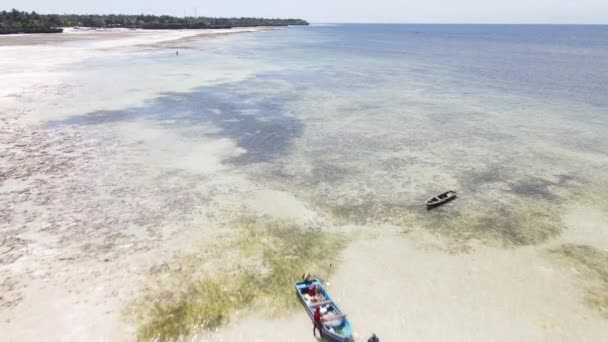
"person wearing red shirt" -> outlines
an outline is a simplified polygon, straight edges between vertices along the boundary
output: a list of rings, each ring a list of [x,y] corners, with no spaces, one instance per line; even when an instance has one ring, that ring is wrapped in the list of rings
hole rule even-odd
[[[313,334],[316,338],[316,330],[319,330],[319,337],[322,337],[322,316],[321,311],[319,307],[317,307],[314,312],[313,317],[314,321]]]

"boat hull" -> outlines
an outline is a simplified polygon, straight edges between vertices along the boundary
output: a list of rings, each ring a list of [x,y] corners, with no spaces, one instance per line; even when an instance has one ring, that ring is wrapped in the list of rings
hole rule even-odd
[[[454,200],[457,196],[455,191],[448,191],[446,192],[441,194],[437,196],[435,196],[427,200],[425,203],[428,208],[433,208]]]
[[[319,280],[315,279],[311,279],[306,281],[298,282],[295,285],[296,294],[303,305],[310,319],[314,321],[314,311],[306,299],[303,294],[303,290],[307,289],[311,285],[316,285],[320,290],[323,295],[325,301],[331,301],[331,306],[333,307],[336,314],[343,314],[337,305],[331,298]],[[322,332],[323,336],[327,338],[331,341],[341,342],[352,341],[352,331],[350,322],[347,317],[341,318],[341,319],[340,324],[334,326],[328,325],[323,325]]]

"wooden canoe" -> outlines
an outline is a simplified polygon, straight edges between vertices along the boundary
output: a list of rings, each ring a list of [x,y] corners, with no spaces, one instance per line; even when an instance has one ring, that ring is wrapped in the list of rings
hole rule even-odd
[[[456,198],[456,192],[452,190],[450,190],[438,195],[430,198],[425,202],[428,208],[429,207],[433,207],[438,206],[452,200]]]

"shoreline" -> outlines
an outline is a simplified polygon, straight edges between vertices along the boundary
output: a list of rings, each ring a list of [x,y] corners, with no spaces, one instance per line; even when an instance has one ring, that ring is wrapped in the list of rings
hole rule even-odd
[[[0,35],[0,47],[11,46],[46,45],[50,44],[76,42],[82,40],[96,41],[98,43],[109,40],[114,41],[122,40],[123,45],[137,45],[125,39],[138,37],[144,43],[153,45],[166,41],[176,40],[184,38],[200,36],[211,36],[263,31],[280,29],[282,28],[261,26],[259,27],[237,27],[230,29],[181,29],[167,30],[145,29],[90,29],[82,30],[71,28],[65,28],[62,33],[54,34],[33,33]]]

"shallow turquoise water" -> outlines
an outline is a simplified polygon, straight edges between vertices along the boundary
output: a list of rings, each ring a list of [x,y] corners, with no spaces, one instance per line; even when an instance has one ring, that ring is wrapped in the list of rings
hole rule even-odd
[[[303,27],[190,41],[177,48],[144,50],[127,56],[88,60],[81,68],[88,80],[111,74],[117,78],[116,89],[146,88],[148,82],[160,83],[159,92],[136,105],[84,113],[51,123],[91,126],[141,121],[155,122],[170,131],[190,127],[188,135],[231,139],[247,152],[224,162],[269,187],[291,192],[314,207],[359,223],[386,221],[405,225],[403,211],[421,212],[420,204],[428,197],[447,188],[458,189],[462,199],[445,209],[448,213],[490,206],[496,212],[516,212],[535,203],[546,205],[563,204],[608,176],[608,136],[604,133],[608,123],[608,26],[410,25],[339,25]]]

